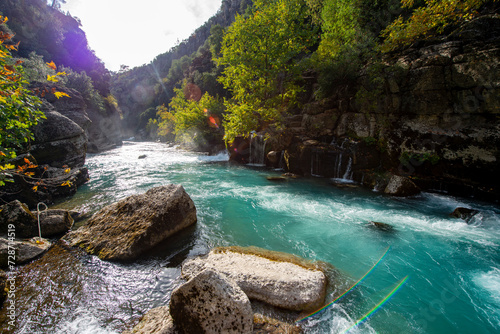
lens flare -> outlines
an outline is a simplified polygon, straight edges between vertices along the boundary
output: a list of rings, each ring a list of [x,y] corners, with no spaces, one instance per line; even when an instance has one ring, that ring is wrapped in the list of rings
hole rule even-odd
[[[309,315],[298,320],[295,322],[297,323],[301,322],[324,311],[329,307],[331,306],[344,297],[356,288],[381,262],[390,250],[389,246],[379,259],[361,278],[347,290],[342,294],[335,299],[330,303],[324,306],[318,310],[310,314]]]
[[[406,277],[402,279],[388,295],[387,295],[376,305],[367,313],[362,317],[355,322],[350,328],[346,329],[343,333],[347,333],[361,324],[367,320],[372,316],[386,304],[403,286],[407,281],[409,277],[410,276],[406,276]]]

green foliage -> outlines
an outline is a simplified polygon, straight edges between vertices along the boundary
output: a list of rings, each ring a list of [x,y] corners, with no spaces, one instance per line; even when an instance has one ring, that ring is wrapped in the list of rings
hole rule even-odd
[[[85,71],[92,79],[95,88],[105,97],[109,92],[110,74],[102,62],[89,47],[87,41],[85,33],[81,30],[79,21],[66,13],[62,13],[58,8],[61,1],[57,0],[52,4],[52,0],[49,4],[46,0],[0,0],[0,11],[11,19],[9,26],[15,34],[15,40],[22,42],[18,50],[12,55],[28,59],[32,52],[42,56],[45,62],[53,61],[59,65],[69,67],[78,72]]]
[[[226,140],[231,141],[238,135],[248,135],[249,131],[258,130],[258,126],[266,122],[279,122],[285,111],[296,104],[298,95],[303,89],[299,83],[303,70],[307,67],[303,57],[310,53],[310,49],[317,41],[317,30],[308,17],[307,8],[303,0],[278,0],[270,1],[256,0],[254,4],[254,10],[248,18],[238,16],[235,21],[227,30],[224,36],[221,50],[222,56],[214,59],[218,65],[224,67],[223,76],[218,79],[232,93],[233,99],[225,103],[228,114],[225,125],[226,133]]]
[[[78,73],[74,71],[71,68],[63,67],[60,69],[67,74],[61,79],[61,83],[65,86],[77,90],[81,94],[84,99],[86,103],[88,108],[97,111],[102,114],[104,114],[106,110],[105,105],[105,100],[94,87],[92,78],[88,76],[85,72]]]
[[[406,151],[402,151],[399,159],[402,164],[407,165],[408,163],[415,162],[419,164],[426,162],[430,162],[432,165],[436,165],[440,160],[441,159],[437,153],[435,152],[418,153],[414,153]]]
[[[175,118],[173,114],[169,112],[168,108],[163,105],[156,108],[157,114],[160,118],[158,125],[158,135],[162,137],[169,137],[175,140]],[[154,122],[154,119],[149,121]]]
[[[223,107],[222,103],[215,98],[206,93],[198,100],[186,98],[186,84],[185,82],[182,89],[176,88],[175,95],[172,99],[169,105],[169,110],[164,106],[160,106],[156,108],[159,119],[158,126],[158,135],[167,138],[172,138],[172,134],[175,134],[175,140],[181,142],[201,145],[212,139],[219,131],[221,117],[222,119]],[[150,123],[154,123],[153,119]]]
[[[445,28],[450,25],[469,20],[475,16],[483,4],[494,2],[498,0],[425,0],[425,4],[414,9],[410,18],[406,20],[401,16],[397,19],[383,31],[382,35],[385,39],[384,43],[380,46],[381,51],[386,52],[392,51],[400,47],[410,46],[417,39],[431,35],[443,33]],[[416,5],[415,0],[402,0],[402,5],[406,8],[411,8]]]
[[[8,173],[6,171],[12,166],[4,165],[3,161],[16,157],[18,151],[24,148],[27,143],[34,138],[30,128],[37,124],[38,120],[45,117],[43,113],[37,109],[41,103],[39,99],[27,88],[29,84],[27,80],[20,62],[12,59],[11,51],[15,50],[15,46],[6,44],[12,36],[4,33],[0,33],[0,163],[2,163],[0,170],[0,185],[4,185]],[[0,16],[0,24],[5,22],[6,18]]]

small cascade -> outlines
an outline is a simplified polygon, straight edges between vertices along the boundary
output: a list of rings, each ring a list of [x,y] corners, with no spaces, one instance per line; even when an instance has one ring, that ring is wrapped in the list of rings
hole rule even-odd
[[[250,136],[249,153],[249,164],[252,164],[252,148],[253,134],[254,136],[253,131]]]
[[[249,165],[256,166],[265,166],[265,154],[266,142],[263,135],[256,135],[252,133],[250,137],[249,154]]]
[[[284,156],[285,152],[283,149],[281,152],[278,168],[284,170],[285,170],[285,160]]]
[[[347,167],[343,176],[343,179],[348,180],[352,180],[352,173],[353,175],[352,168],[353,159],[350,155]]]
[[[334,179],[339,180],[348,181],[352,181],[353,175],[353,158],[351,148],[352,144],[351,140],[347,138],[343,139],[340,145],[335,138],[331,141],[331,145],[336,147],[337,153],[333,167],[334,169],[332,174]]]

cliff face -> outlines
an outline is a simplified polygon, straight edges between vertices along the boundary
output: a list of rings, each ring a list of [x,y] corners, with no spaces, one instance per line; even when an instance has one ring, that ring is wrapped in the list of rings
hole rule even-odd
[[[426,41],[407,50],[388,56],[376,76],[367,74],[360,78],[356,94],[341,94],[326,100],[306,105],[301,114],[288,118],[288,130],[278,140],[275,136],[268,141],[267,150],[283,151],[281,164],[290,171],[301,174],[352,179],[371,187],[382,186],[390,173],[410,177],[424,189],[445,191],[470,196],[483,196],[498,199],[499,183],[495,174],[500,170],[500,16],[484,16],[468,23],[445,38]]]

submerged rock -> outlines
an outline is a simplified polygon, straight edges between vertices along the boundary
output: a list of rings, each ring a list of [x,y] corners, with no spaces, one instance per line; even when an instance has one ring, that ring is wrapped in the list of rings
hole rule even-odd
[[[17,240],[11,241],[0,237],[0,267],[4,268],[13,263],[16,265],[23,264],[32,260],[36,258],[46,252],[52,245],[49,241],[45,239],[33,238],[27,241],[23,241]],[[9,250],[13,249],[15,250],[15,258],[9,258]]]
[[[138,324],[131,330],[124,331],[122,334],[174,334],[178,333],[173,322],[168,306],[162,306],[150,310],[146,313]]]
[[[79,246],[91,254],[96,254],[103,260],[133,260],[145,252],[175,233],[197,222],[196,209],[193,202],[182,186],[170,184],[170,185],[153,188],[143,194],[130,196],[116,203],[110,205],[97,212],[86,224],[75,231],[69,233],[65,238],[72,246]]]
[[[202,271],[185,283],[173,291],[170,303],[170,311],[175,325],[181,333],[205,333],[209,334],[224,333],[232,333],[236,334],[245,333],[252,333],[253,325],[253,314],[250,302],[247,296],[238,285],[234,281],[224,274],[212,269],[207,269]]]
[[[403,197],[416,195],[420,193],[421,189],[412,182],[409,178],[401,176],[396,175],[392,175],[387,186],[384,191],[387,194],[395,196],[399,196]]]
[[[268,252],[274,259],[266,258],[263,250],[261,255],[254,253],[243,253],[237,250],[225,249],[213,249],[208,255],[189,260],[182,266],[182,277],[189,279],[206,269],[215,269],[227,275],[237,283],[249,298],[259,300],[274,306],[290,310],[298,311],[315,309],[323,304],[325,298],[327,281],[325,274],[317,268],[307,268],[291,262],[284,258],[280,259],[277,252]]]
[[[288,180],[288,178],[281,176],[269,176],[265,178],[268,180],[274,182],[283,182]]]
[[[389,225],[390,224],[380,222],[370,221],[369,224],[374,227],[382,231],[389,232],[393,231],[394,230],[393,226]]]
[[[467,221],[465,222],[469,222],[472,218],[474,216],[479,213],[479,211],[474,209],[466,208],[462,207],[458,207],[449,215],[452,217],[458,218]]]

